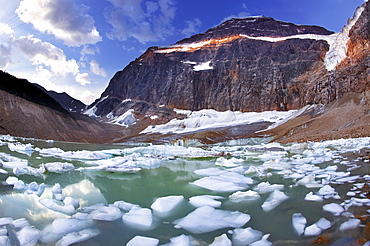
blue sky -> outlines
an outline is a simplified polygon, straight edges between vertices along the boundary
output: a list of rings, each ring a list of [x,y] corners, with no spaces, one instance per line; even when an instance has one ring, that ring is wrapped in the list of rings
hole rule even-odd
[[[262,15],[297,24],[318,25],[338,33],[353,15],[356,8],[362,4],[365,0],[216,0],[93,0],[0,0],[2,8],[0,15],[0,68],[14,75],[42,85],[47,89],[66,93],[87,103],[100,96],[114,74],[143,53],[150,46],[169,45],[194,34],[203,32],[230,18]]]

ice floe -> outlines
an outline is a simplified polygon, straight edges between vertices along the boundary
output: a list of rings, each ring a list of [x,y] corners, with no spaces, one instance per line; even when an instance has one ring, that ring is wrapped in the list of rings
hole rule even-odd
[[[143,208],[135,206],[133,206],[128,213],[125,213],[122,217],[122,219],[124,223],[132,228],[143,231],[152,229],[154,225],[153,224],[153,217],[152,212],[151,210],[147,208]]]
[[[261,239],[263,234],[260,231],[252,229],[253,228],[249,227],[244,229],[240,228],[234,229],[233,232],[232,239],[233,245],[237,246],[248,245]]]
[[[77,243],[85,241],[96,236],[100,233],[99,230],[95,229],[90,229],[89,227],[88,229],[84,229],[76,232],[72,232],[67,234],[61,238],[61,239],[56,242],[55,246],[68,246]]]
[[[220,196],[206,195],[199,195],[201,196],[196,196],[189,198],[189,203],[194,206],[196,207],[207,206],[215,207],[216,208],[221,206],[222,202],[217,200],[223,199],[225,199],[224,198]]]
[[[214,241],[208,246],[232,246],[232,241],[228,238],[226,234],[221,234],[223,235],[214,238]]]
[[[300,213],[296,213],[292,215],[292,221],[293,227],[295,231],[299,236],[303,234],[307,223],[307,219]]]
[[[72,163],[60,162],[51,162],[49,163],[41,164],[41,166],[45,168],[45,171],[56,173],[62,173],[67,172],[71,170],[75,169],[75,167]]]
[[[168,216],[171,212],[173,210],[178,206],[180,205],[180,203],[184,201],[184,197],[181,195],[177,196],[169,196],[165,197],[157,198],[151,206],[151,210],[152,209],[154,214],[159,217],[164,217]]]
[[[232,202],[239,202],[252,201],[260,199],[260,196],[258,192],[250,190],[244,192],[242,191],[238,191],[234,193],[229,196],[229,200]]]
[[[282,202],[289,198],[289,197],[284,194],[284,192],[278,190],[274,190],[266,200],[261,206],[264,211],[267,212],[268,212],[280,205]]]
[[[147,237],[140,236],[136,236],[130,240],[126,245],[127,246],[155,246],[159,244],[159,239]]]
[[[331,204],[327,204],[323,206],[323,210],[334,214],[335,215],[340,215],[343,211],[344,213],[344,208],[338,204],[334,203],[329,203]]]
[[[189,214],[185,217],[175,222],[177,228],[182,228],[190,232],[195,234],[199,234],[214,231],[222,228],[233,227],[235,228],[240,227],[247,223],[250,219],[250,215],[239,212],[233,212],[222,210],[216,209],[212,207],[208,206],[203,206],[198,208]]]

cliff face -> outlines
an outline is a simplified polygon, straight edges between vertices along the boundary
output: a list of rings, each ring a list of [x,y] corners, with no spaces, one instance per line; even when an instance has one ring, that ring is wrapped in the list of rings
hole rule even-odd
[[[115,75],[102,95],[91,107],[96,107],[96,116],[104,116],[111,112],[118,113],[129,109],[124,101],[144,102],[155,107],[164,106],[168,108],[176,108],[194,110],[209,108],[219,110],[248,111],[283,110],[300,108],[308,103],[302,99],[296,80],[301,75],[318,67],[323,66],[325,54],[330,49],[326,40],[331,33],[323,28],[314,26],[300,26],[264,17],[254,17],[242,19],[232,19],[206,32],[181,41],[173,45],[165,47],[151,47],[141,56]]]

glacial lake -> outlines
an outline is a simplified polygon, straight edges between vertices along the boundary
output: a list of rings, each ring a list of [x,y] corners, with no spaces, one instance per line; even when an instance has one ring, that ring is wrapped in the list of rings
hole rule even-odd
[[[321,240],[331,245],[341,245],[364,237],[370,203],[369,168],[370,138],[348,139],[283,145],[275,143],[268,143],[269,139],[246,139],[205,146],[194,141],[182,142],[172,145],[133,144],[129,145],[103,145],[70,143],[0,136],[0,245],[90,245],[210,245],[275,245],[310,245],[315,241]]]

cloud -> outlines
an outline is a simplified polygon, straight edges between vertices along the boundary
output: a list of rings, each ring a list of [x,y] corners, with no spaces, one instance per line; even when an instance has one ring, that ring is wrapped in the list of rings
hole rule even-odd
[[[14,31],[9,25],[4,23],[0,23],[0,35],[6,34],[7,35],[13,34],[14,32]]]
[[[94,74],[104,77],[108,76],[107,75],[105,69],[100,67],[99,63],[96,60],[92,60],[90,63],[90,69]]]
[[[186,27],[187,28],[183,29],[182,34],[185,36],[190,36],[198,32],[199,28],[202,24],[202,22],[197,18],[193,18],[193,20],[191,21],[185,21]]]
[[[0,45],[0,69],[5,69],[11,62],[11,47],[3,45]]]
[[[87,105],[91,104],[97,97],[97,95],[93,94],[91,91],[87,90],[84,91],[80,94],[79,99],[80,100]]]
[[[95,44],[103,39],[101,37],[94,24],[94,20],[87,12],[89,8],[84,5],[76,5],[73,0],[22,0],[19,5],[16,11],[21,21],[25,23],[31,23],[34,27],[36,29],[43,33],[53,34],[58,39],[62,40],[67,46],[79,46],[87,44]]]
[[[175,14],[176,9],[174,6],[174,0],[165,0],[149,1],[144,5],[142,5],[142,0],[108,0],[113,5],[105,13],[105,17],[107,21],[112,27],[107,34],[107,37],[113,40],[117,39],[121,41],[127,40],[129,38],[133,38],[144,44],[151,41],[164,40],[166,37],[174,34],[175,30],[172,24]]]
[[[76,81],[82,85],[90,84],[90,78],[88,74],[86,73],[78,73],[75,77]]]
[[[13,42],[14,47],[20,51],[31,61],[32,61],[32,65],[42,65],[50,68],[50,69],[55,75],[65,76],[70,73],[75,74],[79,73],[79,67],[77,63],[74,59],[67,60],[66,56],[63,51],[50,43],[41,41],[41,40],[30,35],[31,36],[22,36],[18,39],[14,39]]]

